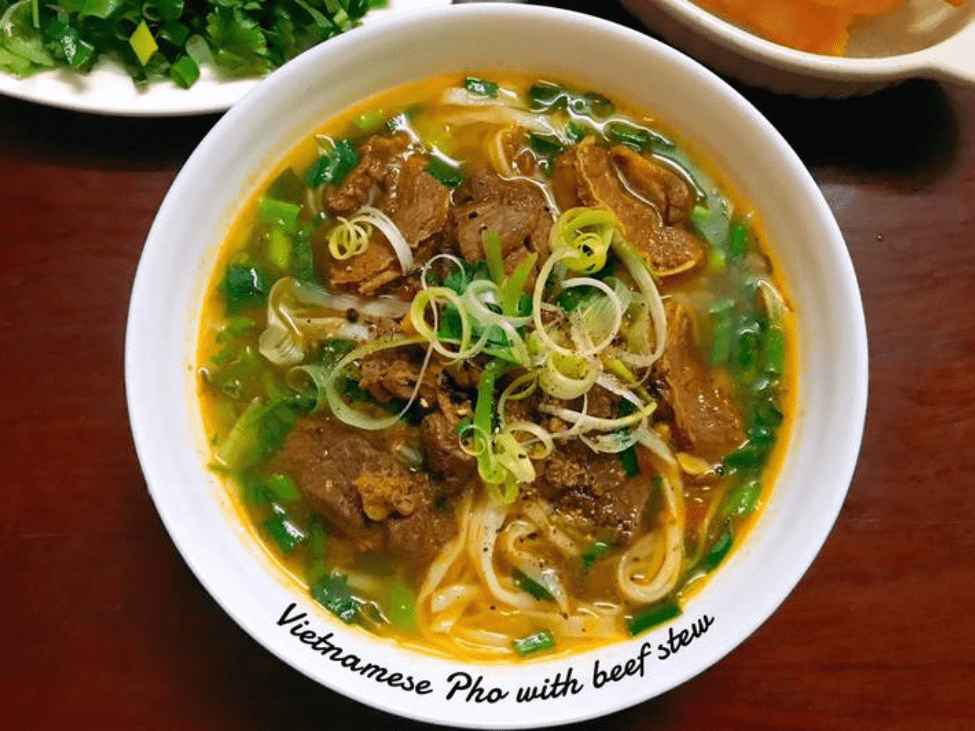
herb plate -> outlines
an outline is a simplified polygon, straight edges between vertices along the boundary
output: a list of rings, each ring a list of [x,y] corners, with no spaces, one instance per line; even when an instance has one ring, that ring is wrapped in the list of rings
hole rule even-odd
[[[259,82],[259,78],[226,79],[215,74],[212,68],[203,67],[199,80],[189,89],[183,89],[170,81],[153,81],[146,89],[138,89],[122,67],[112,61],[101,61],[87,75],[65,68],[44,72],[25,78],[20,78],[0,72],[0,94],[61,108],[108,115],[129,116],[181,116],[225,111]],[[388,8],[370,11],[363,20],[365,25],[372,25],[400,15],[450,5],[452,0],[389,0]]]

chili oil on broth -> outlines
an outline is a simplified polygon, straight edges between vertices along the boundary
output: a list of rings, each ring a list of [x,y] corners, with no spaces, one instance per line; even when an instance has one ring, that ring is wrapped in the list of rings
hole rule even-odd
[[[462,553],[439,586],[476,587],[480,595],[468,604],[454,626],[464,626],[474,634],[436,632],[429,601],[409,608],[422,591],[429,567],[403,564],[386,550],[359,551],[322,520],[303,499],[283,499],[262,483],[271,477],[264,466],[242,479],[215,459],[215,470],[223,472],[243,521],[283,571],[307,591],[340,571],[356,609],[353,624],[423,652],[462,659],[507,659],[520,657],[511,648],[511,641],[549,630],[556,645],[534,656],[550,658],[630,637],[627,619],[645,619],[642,632],[672,614],[667,607],[686,604],[728,554],[726,549],[709,572],[683,567],[676,587],[647,608],[621,598],[614,579],[619,548],[588,561],[600,536],[593,534],[572,558],[549,546],[538,553],[563,578],[573,601],[588,601],[591,619],[580,624],[602,630],[569,637],[551,624],[564,614],[550,601],[530,601],[530,611],[508,607],[484,591],[482,573]],[[253,235],[261,223],[260,200],[286,170],[307,171],[318,158],[325,137],[338,141],[351,132],[362,141],[371,135],[357,129],[356,122],[378,110],[383,121],[405,112],[412,116],[419,135],[470,167],[492,164],[482,142],[486,125],[478,123],[465,130],[437,123],[436,106],[445,89],[464,88],[465,77],[443,77],[376,96],[338,116],[301,143],[268,176],[243,209],[221,249],[203,310],[198,360],[201,367],[200,398],[204,422],[217,454],[252,399],[288,395],[287,368],[273,365],[259,354],[258,336],[267,323],[265,302],[228,315],[225,276],[233,261],[266,262],[267,236]],[[796,391],[795,317],[787,307],[779,326],[786,333],[785,367],[778,384],[778,407],[783,419],[760,474],[762,486],[743,514],[727,518],[721,512],[737,485],[732,477],[710,483],[679,472],[686,523],[681,541],[686,553],[706,557],[726,533],[733,535],[729,550],[738,549],[755,523],[783,459]],[[755,211],[736,195],[725,179],[692,156],[697,174],[716,183],[739,219],[747,220],[751,252],[766,270],[763,274],[780,292],[785,292]],[[665,296],[696,306],[715,299],[707,293],[715,265],[707,261],[692,271],[665,279]],[[289,551],[281,550],[267,527],[273,522],[280,536],[281,521],[274,522],[283,506],[289,523],[301,530],[302,536]],[[491,567],[509,592],[538,592],[538,583],[511,584],[512,566],[497,550]],[[675,140],[680,138],[654,118],[614,101],[616,113]],[[492,76],[502,89],[524,99],[537,79],[529,76]],[[221,368],[232,370],[236,363],[243,374],[231,399],[209,377]],[[475,497],[451,501],[461,524],[485,506],[481,488]],[[662,463],[640,449],[638,480],[653,480]],[[370,444],[390,447],[411,428],[400,425],[386,434],[368,434]],[[644,515],[631,546],[650,530],[661,530],[655,515]],[[324,241],[315,235],[315,275],[322,281]],[[699,537],[701,529],[724,521],[731,527],[722,534]],[[517,502],[505,525],[532,519]],[[696,313],[702,341],[710,335],[707,311]],[[656,483],[648,504],[658,511],[665,499]],[[493,644],[479,641],[477,633],[506,638]],[[351,604],[338,601],[328,608],[338,615]],[[538,544],[537,536],[525,533],[521,544]],[[612,622],[598,618],[600,612],[614,612]],[[694,150],[680,139],[675,150]],[[404,440],[415,446],[415,435]],[[730,380],[727,370],[719,377]]]

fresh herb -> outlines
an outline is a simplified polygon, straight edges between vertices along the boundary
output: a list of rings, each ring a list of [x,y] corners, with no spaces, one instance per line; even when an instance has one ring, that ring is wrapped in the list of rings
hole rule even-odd
[[[286,554],[290,552],[306,539],[306,533],[283,512],[275,511],[270,517],[263,522],[263,527],[281,551]]]
[[[345,575],[333,572],[313,585],[311,589],[312,596],[327,609],[346,623],[351,623],[358,614],[359,604],[352,595],[347,583]]]
[[[476,96],[488,98],[498,98],[499,87],[497,83],[482,79],[471,77],[467,77],[464,82],[464,87],[472,96]]]
[[[305,173],[305,181],[309,188],[318,188],[325,184],[340,185],[345,178],[360,162],[360,158],[352,140],[344,139],[335,143],[331,151],[321,155]]]
[[[232,315],[244,309],[263,305],[270,290],[269,280],[265,273],[258,267],[239,264],[230,264],[227,270],[224,281],[224,293],[226,298],[227,312]]]
[[[199,79],[201,63],[212,65],[219,76],[261,76],[304,51],[355,26],[370,9],[386,5],[386,0],[208,0],[189,2],[182,0],[64,0],[47,3],[25,0],[13,3],[0,0],[3,31],[0,35],[0,70],[21,77],[62,65],[86,72],[104,55],[120,61],[137,86],[168,78],[182,88],[189,88]]]

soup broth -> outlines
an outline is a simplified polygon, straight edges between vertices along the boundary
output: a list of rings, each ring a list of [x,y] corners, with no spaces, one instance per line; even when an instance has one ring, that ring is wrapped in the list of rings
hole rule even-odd
[[[439,78],[380,96],[326,124],[286,158],[248,202],[223,246],[203,315],[199,351],[201,406],[213,449],[213,469],[225,475],[243,516],[265,547],[312,597],[339,619],[428,652],[479,659],[549,656],[638,635],[678,615],[693,593],[741,542],[769,494],[785,437],[794,385],[793,320],[754,212],[695,160],[672,132],[644,112],[598,93],[524,76]]]

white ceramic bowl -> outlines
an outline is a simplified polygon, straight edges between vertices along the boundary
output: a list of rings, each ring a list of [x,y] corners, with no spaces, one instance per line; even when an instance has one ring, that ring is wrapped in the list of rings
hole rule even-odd
[[[798,582],[829,533],[851,480],[861,438],[867,391],[866,331],[856,279],[842,236],[817,186],[786,142],[750,104],[705,68],[644,35],[591,17],[538,7],[486,4],[459,6],[353,32],[304,55],[271,76],[223,117],[186,163],[165,200],[151,230],[134,283],[126,342],[126,381],[134,439],[152,496],[169,532],[191,569],[231,617],[268,649],[300,671],[340,693],[385,710],[413,718],[468,727],[507,728],[553,725],[605,714],[655,696],[704,670],[740,643],[766,619]],[[206,468],[209,456],[195,392],[194,356],[201,302],[218,247],[238,211],[269,167],[315,127],[363,97],[411,81],[448,72],[522,70],[541,77],[567,79],[646,108],[679,126],[760,210],[798,311],[801,368],[799,406],[786,461],[769,503],[746,546],[735,552],[679,619],[642,637],[569,658],[498,665],[467,665],[414,653],[340,624],[282,575],[235,517],[222,484]],[[427,693],[405,690],[352,671],[290,633],[295,627],[330,638],[343,652],[411,678]],[[580,691],[565,698],[517,703],[518,689],[570,672]],[[665,660],[659,646],[669,634],[708,624],[707,631]],[[601,685],[595,681],[617,664],[636,673]],[[451,688],[468,677],[472,688],[450,694]],[[308,625],[280,621],[305,612]],[[484,701],[472,689],[478,678]]]
[[[832,57],[798,51],[766,40],[710,13],[689,0],[620,0],[625,7],[671,43],[718,71],[747,83],[779,92],[811,97],[840,97],[867,93],[903,80],[919,77],[958,83],[975,84],[975,1],[955,8],[942,0],[911,0],[893,13],[861,23],[852,29],[848,56]]]

